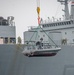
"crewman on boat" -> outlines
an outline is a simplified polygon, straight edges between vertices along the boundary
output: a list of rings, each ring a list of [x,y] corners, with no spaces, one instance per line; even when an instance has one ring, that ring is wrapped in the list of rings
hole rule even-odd
[[[36,47],[37,45],[38,49],[42,49],[43,45],[42,40],[43,42],[43,38],[41,38],[39,39],[41,40],[36,42]]]

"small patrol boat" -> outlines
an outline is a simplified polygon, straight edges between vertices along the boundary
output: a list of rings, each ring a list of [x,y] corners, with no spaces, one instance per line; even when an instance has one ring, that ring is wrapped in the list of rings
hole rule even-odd
[[[52,41],[53,45],[49,42],[51,41],[47,42],[46,43],[43,39],[43,37],[42,37],[39,39],[39,36],[38,39],[40,40],[35,41],[34,42],[30,40],[33,38],[33,37],[35,33],[33,34],[31,38],[26,44],[24,48],[24,51],[22,52],[25,56],[32,57],[41,57],[45,56],[43,57],[50,56],[54,56],[58,53],[57,52],[61,50],[61,46],[60,48],[49,36],[41,27],[42,26],[38,26],[38,28],[42,29],[42,30],[48,38],[49,39]],[[41,35],[40,32],[41,34],[40,30],[37,30],[38,35]]]
[[[58,53],[57,52],[61,50],[61,48],[59,46],[51,45],[48,43],[42,43],[42,39],[40,43],[38,40],[38,43],[37,41],[35,45],[35,43],[31,45],[32,44],[29,44],[25,45],[24,50],[22,53],[26,56],[31,57],[43,57],[44,56],[45,57],[50,56],[54,56]]]
[[[24,48],[26,49],[22,52],[25,56],[32,57],[41,57],[54,56],[58,53],[57,52],[61,50],[61,49],[62,48],[58,47],[47,45],[42,46],[42,49],[40,46],[40,48],[36,46],[27,45],[29,46]]]

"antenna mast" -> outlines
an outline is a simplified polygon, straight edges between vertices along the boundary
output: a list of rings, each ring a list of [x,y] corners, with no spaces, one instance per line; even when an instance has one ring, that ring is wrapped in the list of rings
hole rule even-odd
[[[74,19],[74,0],[71,0],[71,19]]]
[[[58,0],[58,2],[59,2],[63,5],[65,5],[65,9],[63,10],[65,13],[65,20],[68,20],[70,18],[68,5],[68,0]]]

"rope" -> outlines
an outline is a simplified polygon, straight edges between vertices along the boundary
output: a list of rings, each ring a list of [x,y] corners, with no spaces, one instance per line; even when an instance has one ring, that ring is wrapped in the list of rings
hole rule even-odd
[[[38,33],[37,31],[35,39],[36,40]]]
[[[28,43],[30,42],[33,37],[35,33],[36,32],[34,32],[30,39]]]
[[[55,18],[58,12],[59,7],[60,9],[60,3],[58,6],[55,14],[54,16]]]
[[[28,42],[29,43],[33,37],[35,33],[35,31]],[[35,29],[37,30],[39,27],[39,26]],[[36,36],[37,36],[37,35],[36,34]]]
[[[40,25],[37,27],[38,30],[39,26],[42,30],[48,37],[54,44],[58,47],[58,46],[49,36],[45,31],[44,29],[43,31],[43,27],[42,29]],[[36,32],[34,32],[30,39],[28,43],[30,42],[33,37],[35,33]],[[36,36],[37,36],[37,35],[36,34]]]
[[[43,28],[40,27],[42,30],[48,37],[54,44],[58,47],[58,46],[49,36],[43,29]]]

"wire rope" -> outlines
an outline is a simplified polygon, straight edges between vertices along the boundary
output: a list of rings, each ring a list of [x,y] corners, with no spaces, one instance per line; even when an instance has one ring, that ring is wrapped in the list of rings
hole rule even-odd
[[[58,46],[49,36],[45,31],[46,30],[43,30],[44,29],[40,27],[44,33],[45,33],[52,42],[58,47]]]
[[[58,12],[59,7],[60,9],[60,3],[58,6],[55,14],[54,16],[55,18]]]
[[[35,33],[35,31],[28,42],[29,43],[33,37]],[[39,30],[39,25],[36,29],[36,32],[38,28]],[[36,36],[37,36],[37,35],[36,34]]]

